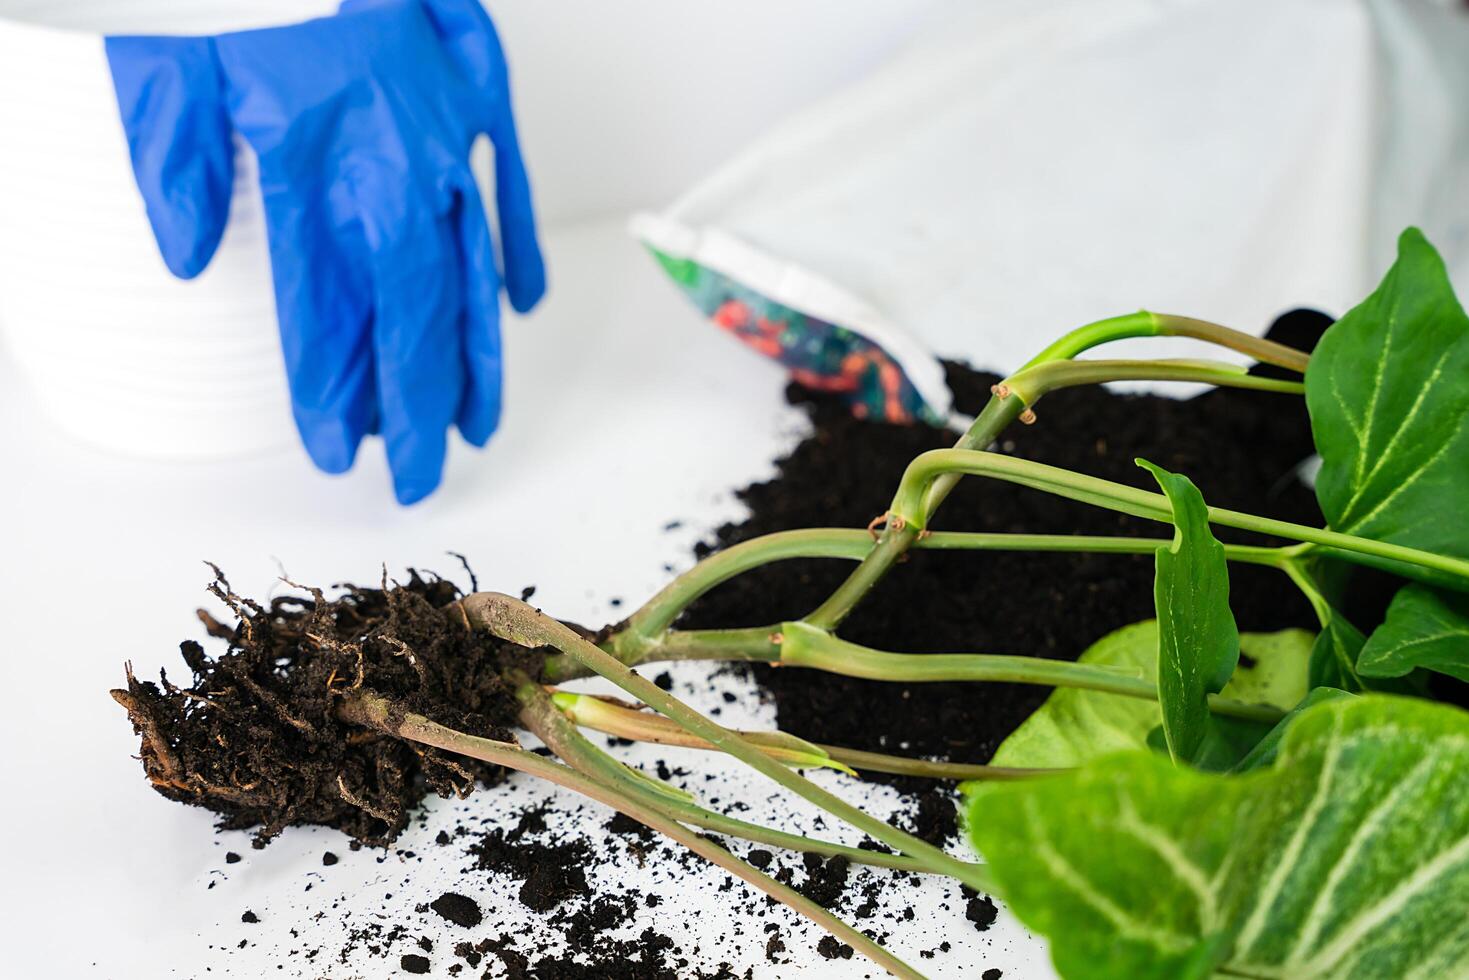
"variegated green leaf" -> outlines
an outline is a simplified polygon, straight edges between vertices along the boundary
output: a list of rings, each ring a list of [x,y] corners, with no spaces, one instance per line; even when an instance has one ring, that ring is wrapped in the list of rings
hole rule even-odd
[[[1234,975],[1277,978],[1432,978],[1469,976],[1469,792],[1469,713],[1418,699],[1371,695],[1327,701],[1302,712],[1284,734],[1274,766],[1239,775],[1209,774],[1171,765],[1155,754],[1134,752],[1111,756],[1064,775],[1024,783],[969,785],[968,835],[988,862],[1004,899],[1029,927],[1047,936],[1057,969],[1064,977],[1141,980]]]

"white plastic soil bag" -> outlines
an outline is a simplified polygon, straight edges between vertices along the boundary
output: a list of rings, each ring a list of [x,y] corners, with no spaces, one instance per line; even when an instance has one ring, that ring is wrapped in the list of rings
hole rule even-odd
[[[1000,369],[1016,367],[1066,328],[1140,307],[1200,317],[1258,333],[1281,311],[1306,304],[1338,315],[1365,295],[1388,265],[1400,229],[1417,223],[1440,249],[1463,285],[1469,285],[1469,12],[1420,0],[1006,0],[965,6],[868,79],[788,119],[661,214],[637,216],[632,228],[712,317],[775,357],[792,338],[791,323],[826,325],[872,343],[899,365],[932,417],[947,413],[950,400],[934,353]],[[1133,353],[1192,356],[1188,341],[1131,341]],[[699,295],[701,274],[722,284],[712,295]]]

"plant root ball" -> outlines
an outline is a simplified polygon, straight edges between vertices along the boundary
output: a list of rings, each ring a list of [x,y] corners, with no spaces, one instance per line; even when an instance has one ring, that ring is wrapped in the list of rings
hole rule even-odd
[[[317,824],[337,828],[364,844],[384,845],[405,828],[410,811],[428,793],[467,795],[477,783],[494,784],[504,775],[499,767],[448,754],[342,722],[335,712],[342,699],[365,689],[459,731],[509,742],[519,707],[505,672],[513,666],[537,677],[542,656],[470,629],[454,602],[462,595],[452,583],[412,572],[407,583],[368,589],[348,586],[332,601],[313,588],[310,597],[281,596],[264,605],[237,597],[220,575],[210,589],[240,616],[232,630],[201,614],[211,633],[229,639],[227,652],[211,660],[196,641],[181,643],[181,653],[193,676],[189,687],[177,687],[161,670],[159,683],[138,680],[128,668],[126,689],[113,691],[142,739],[141,760],[152,785],[167,798],[206,807],[220,815],[222,829],[258,828],[254,845],[262,846],[291,824]]]

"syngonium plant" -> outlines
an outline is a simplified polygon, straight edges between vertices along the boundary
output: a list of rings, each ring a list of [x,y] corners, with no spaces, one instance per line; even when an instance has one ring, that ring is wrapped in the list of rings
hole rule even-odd
[[[333,669],[325,682],[335,725],[536,775],[585,794],[661,832],[803,914],[896,976],[921,975],[865,934],[696,831],[945,877],[1002,897],[1027,925],[1049,938],[1056,965],[1065,977],[1298,976],[1444,976],[1469,972],[1469,743],[1469,715],[1426,698],[1425,671],[1469,681],[1469,326],[1437,254],[1416,229],[1407,230],[1383,284],[1305,353],[1204,321],[1140,311],[1069,332],[993,389],[993,396],[954,448],[923,453],[908,466],[887,512],[866,529],[801,529],[766,535],[715,553],[669,584],[618,627],[591,637],[507,595],[476,591],[445,608],[451,618],[537,658],[502,657],[496,665],[518,705],[518,722],[548,745],[556,761],[523,749],[508,732],[492,737],[432,719],[403,697],[366,686],[360,646],[354,684]],[[1321,463],[1315,489],[1328,526],[1315,528],[1209,506],[1189,479],[1140,460],[1160,489],[1154,493],[990,451],[1008,424],[1036,422],[1035,404],[1056,388],[1126,380],[1188,381],[1305,396]],[[1126,629],[1072,662],[992,653],[908,654],[868,649],[838,635],[845,617],[910,549],[1007,550],[1156,555],[1156,622]],[[899,683],[1007,681],[1056,687],[1051,699],[1007,741],[991,767],[913,759],[813,744],[785,733],[731,731],[643,677],[637,667],[676,660],[755,661]],[[784,832],[707,810],[684,792],[622,764],[584,737],[583,727],[630,739],[724,751],[889,849],[856,848]],[[961,476],[992,478],[1172,526],[1171,538],[932,531],[934,514]],[[961,859],[895,828],[792,770],[812,766],[967,780],[967,834],[984,862]],[[829,598],[801,620],[717,631],[678,629],[679,614],[712,587],[766,563],[795,558],[841,558],[857,565]],[[1274,567],[1308,597],[1322,627],[1313,642],[1238,634],[1229,606],[1228,563]],[[149,778],[169,796],[216,804],[246,791],[237,776],[192,772],[133,679],[118,693],[142,736]],[[1254,374],[1218,361],[1078,359],[1106,342],[1141,336],[1191,336],[1300,375],[1299,380]],[[1365,637],[1332,599],[1341,568],[1356,564],[1389,571],[1405,579],[1381,626]],[[1263,683],[1239,665],[1241,648],[1269,646],[1291,682]],[[597,674],[638,703],[564,691],[560,684]],[[1269,535],[1281,546],[1220,544],[1214,525]],[[245,696],[270,698],[271,677],[251,675]],[[374,812],[337,774],[341,799]],[[266,700],[272,711],[298,727],[309,722]],[[410,641],[390,638],[414,664]],[[318,649],[352,649],[315,636]]]

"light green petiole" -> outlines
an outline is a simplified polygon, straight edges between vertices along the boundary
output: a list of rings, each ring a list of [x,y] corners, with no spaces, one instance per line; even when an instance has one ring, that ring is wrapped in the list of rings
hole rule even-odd
[[[908,529],[922,529],[931,515],[925,504],[930,485],[956,474],[982,475],[1142,518],[1171,523],[1172,509],[1164,495],[1038,463],[989,452],[950,449],[923,453],[908,466],[891,509],[892,520]],[[1469,588],[1469,561],[1375,540],[1209,506],[1209,521],[1215,524],[1329,548],[1333,553],[1361,562],[1359,555],[1440,573],[1458,580],[1463,588]]]
[[[469,621],[506,640],[534,649],[548,646],[556,648],[708,742],[815,805],[897,851],[909,855],[935,873],[948,875],[980,891],[990,891],[993,886],[983,869],[960,860],[918,838],[890,826],[764,755],[759,748],[683,703],[561,623],[518,600],[496,593],[477,593],[460,600],[459,607]]]
[[[954,763],[898,756],[808,742],[783,732],[739,731],[740,736],[775,758],[786,763],[837,768],[856,778],[856,769],[945,780],[1006,780],[1030,778],[1051,773],[1055,770],[999,767],[980,764]],[[600,696],[558,691],[552,695],[554,703],[577,725],[618,737],[657,744],[716,751],[711,743],[691,735],[666,716],[616,703]]]
[[[628,780],[625,766],[585,738],[566,716],[555,710],[547,711],[531,703],[521,720],[562,760],[590,776],[615,783],[647,805],[682,823],[734,837],[798,852],[807,852],[829,857],[840,856],[857,863],[920,874],[933,873],[926,864],[909,856],[862,849],[790,833],[716,813],[694,803],[676,803],[649,797],[645,788]],[[982,874],[984,866],[971,865]]]
[[[846,641],[801,621],[781,624],[780,665],[787,667],[802,667],[866,679],[911,683],[950,682],[1006,682],[1087,689],[1146,700],[1158,700],[1156,684],[1143,678],[1139,670],[1115,666],[1031,657],[978,654],[904,654],[879,651]],[[1271,705],[1249,704],[1211,694],[1208,704],[1212,713],[1273,724],[1284,713]]]

